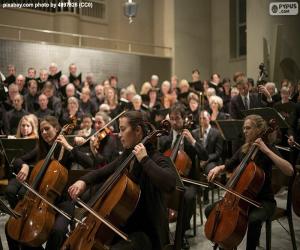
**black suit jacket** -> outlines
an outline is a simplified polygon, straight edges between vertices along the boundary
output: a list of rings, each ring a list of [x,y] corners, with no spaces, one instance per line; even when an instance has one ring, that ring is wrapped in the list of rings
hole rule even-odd
[[[221,164],[222,162],[222,156],[224,141],[219,131],[213,127],[212,126],[207,136],[207,141],[205,149],[208,155],[208,163],[212,162],[216,162],[217,164]],[[200,143],[200,133],[199,128],[195,130],[193,130],[192,134],[196,140]]]
[[[241,95],[240,94],[236,96],[235,96],[231,99],[230,106],[230,112],[231,118],[236,119],[243,119],[244,117],[243,113],[241,112],[246,109],[245,108]],[[263,107],[266,106],[266,105],[262,103],[261,98],[256,94],[251,93],[249,94],[250,104],[250,109],[255,108]]]

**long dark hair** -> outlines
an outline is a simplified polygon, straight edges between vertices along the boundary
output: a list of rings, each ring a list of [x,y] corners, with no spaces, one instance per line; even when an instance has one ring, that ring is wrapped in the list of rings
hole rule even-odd
[[[149,125],[142,112],[140,111],[127,111],[127,112],[123,114],[120,118],[127,118],[128,122],[133,129],[137,128],[139,125],[141,128],[143,133],[143,137],[147,135],[148,134],[150,130]]]
[[[49,145],[45,142],[41,134],[40,127],[39,129],[39,140],[38,144],[39,148],[38,155],[38,160],[44,159],[45,158],[47,154],[49,149]],[[40,124],[45,121],[46,122],[50,124],[52,126],[58,131],[57,134],[60,132],[61,128],[60,124],[59,123],[57,118],[53,116],[45,116],[45,117],[41,119],[39,124]]]

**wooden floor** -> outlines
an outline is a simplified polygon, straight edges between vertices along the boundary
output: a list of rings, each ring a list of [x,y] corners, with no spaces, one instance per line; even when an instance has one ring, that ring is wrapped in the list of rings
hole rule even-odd
[[[288,231],[288,224],[286,218],[279,221],[283,225],[281,226],[276,220],[272,224],[272,250],[288,250],[292,249],[292,246],[289,234],[281,227],[284,226]],[[203,226],[200,226],[200,217],[198,213],[197,218],[197,233],[196,237],[189,238],[190,245],[192,250],[212,250],[212,245],[205,237],[203,233]],[[8,216],[0,216],[0,233],[2,240],[3,248],[6,250],[8,249],[4,233],[4,225],[7,220]],[[296,237],[297,245],[298,249],[300,250],[300,218],[295,215],[293,218]],[[285,202],[286,194],[287,192],[284,190],[277,195],[276,199],[279,206],[284,206]],[[261,247],[257,249],[265,249],[265,228],[263,225],[263,229],[260,242]],[[239,249],[245,249],[245,239],[238,248]],[[191,234],[193,232],[187,232]],[[172,230],[172,224],[171,227]]]

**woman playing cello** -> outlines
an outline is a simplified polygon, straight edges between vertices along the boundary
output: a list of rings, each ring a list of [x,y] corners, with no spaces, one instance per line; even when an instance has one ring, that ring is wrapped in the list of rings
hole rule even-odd
[[[57,119],[51,116],[47,116],[41,120],[40,125],[40,135],[38,145],[34,150],[15,160],[14,165],[18,180],[23,181],[27,180],[30,174],[30,169],[28,164],[32,163],[35,159],[44,159],[55,140],[59,142],[60,138],[57,137],[61,129]],[[64,216],[57,216],[53,227],[50,234],[46,245],[46,249],[52,250],[59,249],[60,246],[65,236],[69,222]],[[68,169],[73,161],[70,161],[71,153],[65,150],[64,154],[60,154],[61,147],[56,147],[54,154],[54,158],[59,160],[62,165]],[[23,246],[9,237],[7,233],[7,227],[6,229],[6,233],[8,245],[10,250],[18,249],[39,249],[43,249],[43,246],[37,247],[33,247]],[[61,209],[70,214],[73,212],[73,206],[71,202],[64,201],[62,197],[56,203]],[[17,202],[21,196],[23,196],[26,190],[25,191],[22,187],[21,190],[14,198],[13,202],[12,197],[11,196],[10,203],[12,207],[16,206]],[[17,195],[20,197],[18,199]]]
[[[211,170],[208,175],[208,181],[213,181],[222,171],[231,171],[238,166],[253,143],[259,150],[253,160],[256,166],[264,171],[264,182],[256,197],[257,201],[261,204],[262,208],[250,207],[248,216],[247,250],[255,250],[259,243],[260,233],[263,222],[272,216],[276,206],[276,201],[275,201],[271,186],[271,181],[272,165],[274,165],[280,169],[284,174],[289,176],[293,175],[293,169],[290,163],[279,156],[275,148],[271,145],[266,145],[260,137],[263,132],[267,130],[267,125],[265,121],[261,116],[255,115],[250,115],[245,118],[243,129],[245,137],[245,143],[233,156],[227,164],[223,165],[217,166]],[[207,217],[211,213],[213,208],[217,204],[214,204],[206,208],[205,213]]]
[[[156,151],[152,144],[148,144],[144,145],[140,143],[147,134],[147,127],[143,119],[141,112],[135,111],[129,111],[120,117],[119,122],[120,135],[121,142],[125,150],[120,157],[111,163],[84,176],[69,188],[69,194],[74,199],[84,192],[88,185],[94,184],[102,182],[111,176],[129,154],[133,153],[135,157],[128,166],[129,174],[134,182],[139,184],[141,192],[139,201],[135,210],[129,218],[122,229],[125,233],[129,234],[130,242],[120,241],[113,243],[111,249],[162,249],[168,242],[168,230],[167,211],[163,199],[163,192],[170,192],[175,188],[176,178],[170,160]]]

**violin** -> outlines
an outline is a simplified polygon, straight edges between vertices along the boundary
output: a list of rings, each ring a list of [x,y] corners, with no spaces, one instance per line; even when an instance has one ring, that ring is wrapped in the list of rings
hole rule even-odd
[[[239,245],[242,240],[243,239],[247,229],[248,219],[249,203],[259,207],[259,204],[250,202],[254,199],[261,189],[264,183],[265,175],[263,170],[257,166],[252,160],[259,149],[253,144],[239,166],[235,170],[231,176],[226,186],[229,192],[226,192],[224,197],[213,209],[209,216],[205,225],[205,234],[207,238],[221,247],[227,249],[231,249]],[[271,119],[270,124],[271,125],[260,137],[264,138],[269,134],[275,130],[275,121]],[[246,198],[249,198],[249,202]]]
[[[47,240],[55,221],[56,211],[52,206],[48,205],[54,203],[57,198],[61,195],[67,183],[68,177],[68,170],[57,161],[51,159],[58,142],[55,141],[52,146],[45,159],[40,161],[34,166],[29,179],[29,185],[33,191],[27,193],[21,201],[17,205],[14,211],[21,215],[18,218],[10,217],[7,223],[7,233],[12,239],[28,246],[37,247],[42,245]],[[59,134],[70,133],[76,126],[76,117],[73,118],[71,124],[65,125]],[[36,190],[38,191],[36,193],[32,192]]]
[[[99,150],[101,141],[105,139],[108,135],[112,133],[112,132],[108,127],[104,127],[104,128],[100,130],[100,131],[96,136],[95,140],[92,141],[92,143],[93,147],[97,150]]]
[[[138,203],[140,195],[140,187],[127,176],[127,168],[130,162],[131,163],[135,156],[132,152],[107,180],[89,202],[88,207],[84,205],[90,213],[87,216],[84,222],[84,225],[78,225],[70,234],[68,238],[64,243],[61,249],[64,250],[86,250],[107,249],[105,247],[110,245],[115,235],[115,230],[113,230],[105,223],[97,217],[98,215],[114,224],[114,226],[123,225],[134,211]],[[143,139],[141,143],[145,144],[153,139],[153,138],[161,136],[167,133],[166,129],[153,131]],[[82,203],[79,199],[79,203],[82,204]]]

